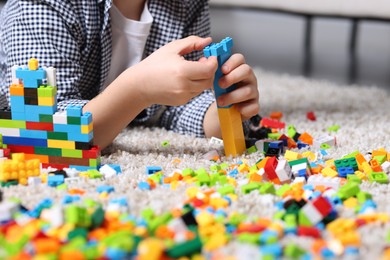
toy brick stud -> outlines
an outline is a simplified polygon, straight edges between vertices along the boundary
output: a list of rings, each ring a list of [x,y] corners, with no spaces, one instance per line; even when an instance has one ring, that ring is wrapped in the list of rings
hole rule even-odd
[[[28,69],[31,70],[37,70],[38,68],[38,60],[34,58],[31,58],[28,62]]]
[[[227,156],[235,156],[241,154],[246,150],[244,134],[242,124],[241,114],[236,109],[234,105],[224,106],[219,106],[217,103],[218,113],[224,146],[225,154]],[[221,95],[234,91],[237,86],[233,85],[228,88],[224,89],[219,86],[218,81],[223,75],[221,68],[224,63],[230,58],[231,54],[230,50],[233,45],[233,40],[229,37],[227,37],[219,43],[213,43],[203,49],[204,57],[216,56],[218,61],[218,68],[216,72],[213,85],[214,87],[214,93],[217,99]]]

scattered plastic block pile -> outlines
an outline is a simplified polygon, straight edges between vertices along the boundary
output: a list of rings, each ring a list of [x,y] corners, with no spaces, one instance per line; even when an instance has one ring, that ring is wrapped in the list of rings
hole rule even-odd
[[[146,166],[145,181],[141,181],[138,188],[147,190],[157,188],[175,189],[180,185],[187,185],[186,194],[181,208],[168,209],[158,216],[151,208],[146,207],[139,216],[133,214],[125,198],[118,197],[113,186],[103,185],[95,188],[99,196],[94,200],[88,199],[86,191],[57,186],[68,191],[61,204],[54,204],[52,199],[48,198],[29,210],[16,200],[0,201],[0,258],[27,259],[31,257],[93,259],[176,259],[184,256],[190,259],[243,259],[250,254],[257,259],[277,259],[281,258],[302,259],[331,259],[337,257],[358,257],[362,241],[358,229],[373,223],[386,223],[390,221],[390,215],[378,212],[370,193],[362,190],[359,185],[364,181],[386,183],[385,177],[375,177],[378,172],[388,172],[389,154],[383,149],[378,149],[365,156],[357,152],[336,160],[321,161],[319,152],[286,150],[278,157],[264,155],[268,152],[258,151],[259,159],[254,165],[248,165],[245,160],[232,164],[217,162],[209,168],[192,169],[187,168],[166,174],[160,166]],[[274,208],[271,218],[245,215],[228,209],[245,196],[257,197],[271,202]],[[339,214],[342,209],[352,209],[355,213],[353,218],[344,218]],[[230,251],[224,252],[224,248],[234,243],[238,244],[233,255]],[[264,147],[275,149],[273,142],[262,141]],[[306,247],[299,243],[299,239],[307,239]],[[390,255],[389,250],[383,250],[383,257]],[[378,164],[371,161],[377,160]]]

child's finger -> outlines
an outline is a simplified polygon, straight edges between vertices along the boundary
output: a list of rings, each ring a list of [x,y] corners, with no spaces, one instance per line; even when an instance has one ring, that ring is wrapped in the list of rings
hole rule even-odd
[[[206,59],[201,61],[196,62],[192,61],[187,61],[185,65],[185,72],[187,76],[190,80],[198,80],[209,79],[213,79],[216,71],[218,67],[218,62],[216,57],[210,57]]]
[[[241,54],[237,53],[238,54],[233,54],[223,65],[221,69],[223,74],[227,74],[239,66],[246,63],[245,61],[245,57]]]
[[[259,103],[258,99],[253,99],[248,101],[240,103],[235,105],[237,110],[239,111],[243,118],[243,120],[244,120],[248,119],[255,115],[259,113],[260,109]]]
[[[212,42],[212,41],[211,37],[203,38],[196,36],[190,36],[185,38],[178,40],[169,43],[169,48],[174,52],[180,55],[181,56],[188,54],[194,51],[197,51],[202,50],[208,45]]]
[[[249,82],[255,81],[255,77],[252,69],[249,65],[245,64],[242,64],[222,77],[220,79],[218,83],[221,88],[226,88],[231,86],[232,85],[242,81]]]
[[[256,99],[258,96],[258,91],[256,87],[251,85],[247,85],[238,88],[233,91],[226,94],[221,95],[218,99],[218,105],[222,106],[226,106],[243,102],[246,102],[247,100]]]

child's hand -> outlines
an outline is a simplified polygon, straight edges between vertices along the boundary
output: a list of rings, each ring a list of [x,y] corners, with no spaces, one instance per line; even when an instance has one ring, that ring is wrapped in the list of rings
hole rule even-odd
[[[184,55],[196,50],[203,50],[203,48],[211,43],[211,38],[203,38],[191,36],[183,39],[174,41],[164,46],[152,54],[140,63],[132,68],[137,70],[135,74],[138,79],[141,95],[149,105],[156,104],[175,106],[185,104],[192,98],[198,95],[203,91],[212,87],[214,76],[218,66],[216,58],[211,58],[206,60],[202,59],[199,61],[188,61],[183,58]]]
[[[219,106],[227,106],[231,104],[235,104],[236,108],[241,114],[244,120],[250,118],[259,113],[259,94],[257,84],[257,80],[251,67],[245,63],[245,57],[241,54],[234,54],[222,65],[222,72],[224,75],[219,81],[219,86],[222,88],[227,88],[236,83],[237,89],[229,93],[220,96],[217,101]]]

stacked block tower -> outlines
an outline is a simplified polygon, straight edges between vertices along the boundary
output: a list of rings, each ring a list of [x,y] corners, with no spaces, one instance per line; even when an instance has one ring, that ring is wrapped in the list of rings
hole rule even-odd
[[[234,105],[224,106],[219,106],[217,102],[219,120],[224,144],[225,156],[234,156],[242,154],[246,150],[245,139],[242,124],[241,114],[236,109]],[[223,89],[219,86],[218,81],[223,75],[221,68],[224,63],[231,57],[231,49],[233,45],[233,41],[231,37],[227,37],[219,43],[213,43],[205,48],[203,51],[205,57],[216,56],[218,60],[218,68],[216,72],[213,85],[214,85],[214,91],[216,98],[223,94],[228,93],[236,89],[235,85],[228,87],[230,88]]]
[[[53,167],[58,169],[69,168],[74,168],[80,171],[86,171],[90,169],[98,169],[100,165],[100,149],[92,144],[93,138],[93,131],[92,116],[90,112],[82,113],[82,106],[68,106],[65,111],[57,111],[57,94],[55,68],[39,68],[37,59],[30,59],[27,67],[12,67],[12,84],[10,88],[10,94],[11,110],[4,110],[0,112],[0,133],[2,137],[1,145],[4,150],[13,153],[24,153],[25,160],[39,159],[43,168]]]

